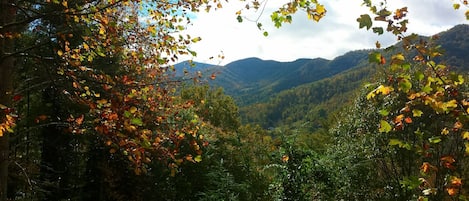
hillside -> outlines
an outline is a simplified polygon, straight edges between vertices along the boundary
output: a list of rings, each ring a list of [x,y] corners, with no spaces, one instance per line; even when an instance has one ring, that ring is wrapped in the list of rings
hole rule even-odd
[[[347,104],[353,98],[355,90],[359,89],[363,82],[370,81],[371,77],[376,73],[376,67],[368,65],[367,57],[357,53],[354,50],[329,62],[330,69],[345,69],[341,71],[338,70],[330,76],[323,79],[304,84],[281,92],[273,96],[267,101],[260,103],[252,104],[241,108],[241,115],[244,122],[260,124],[264,127],[275,127],[285,125],[293,126],[302,125],[311,131],[317,130],[328,116]],[[441,58],[455,70],[460,71],[468,71],[469,58],[465,56],[469,53],[469,25],[459,25],[447,31],[437,34],[438,38],[436,41],[446,52],[445,57]],[[383,53],[386,57],[390,57],[391,53],[400,48],[388,48],[393,51]],[[371,51],[359,51],[366,53]],[[400,45],[396,43],[396,47]]]
[[[221,67],[217,67],[213,69],[218,74],[217,78],[210,84],[224,88],[227,94],[233,96],[239,105],[242,106],[267,101],[268,98],[284,90],[287,90],[300,85],[324,79],[358,66],[363,66],[366,62],[369,51],[361,50],[359,51],[353,51],[336,58],[332,61],[320,58],[312,59],[300,59],[290,62],[281,62],[269,60],[267,61],[256,58],[249,58],[233,62]]]
[[[300,59],[289,62],[282,62],[270,60],[262,60],[258,58],[248,58],[232,62],[224,66],[215,66],[208,64],[193,62],[192,64],[185,62],[176,65],[176,69],[185,69],[190,73],[201,71],[207,74],[217,74],[216,79],[208,83],[215,87],[222,87],[226,93],[234,98],[240,107],[241,116],[244,122],[259,124],[266,128],[282,125],[291,125],[307,123],[309,128],[313,131],[320,127],[321,122],[332,113],[347,103],[353,96],[355,90],[359,88],[364,81],[370,79],[377,70],[368,64],[368,54],[375,50],[358,50],[345,53],[330,61],[322,58],[308,59]],[[469,71],[469,57],[467,57],[469,49],[469,25],[459,25],[438,34],[435,41],[447,52],[442,59],[454,69],[460,71]],[[400,42],[388,48],[383,54],[388,57],[397,51],[401,51]]]

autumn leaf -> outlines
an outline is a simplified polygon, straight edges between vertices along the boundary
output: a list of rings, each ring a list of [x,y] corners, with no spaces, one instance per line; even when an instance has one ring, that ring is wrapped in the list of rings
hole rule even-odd
[[[469,132],[468,131],[464,131],[462,134],[462,138],[466,140],[469,140]]]
[[[417,109],[413,109],[412,111],[413,117],[421,117],[423,113],[422,111]]]
[[[195,162],[201,162],[202,160],[202,156],[201,155],[197,155],[194,159]]]
[[[390,132],[392,129],[391,125],[386,121],[384,120],[380,120],[380,123],[379,132],[384,133],[382,132],[386,133]]]
[[[457,194],[458,193],[458,189],[453,187],[450,187],[446,188],[446,190],[448,194],[448,195],[453,196]]]

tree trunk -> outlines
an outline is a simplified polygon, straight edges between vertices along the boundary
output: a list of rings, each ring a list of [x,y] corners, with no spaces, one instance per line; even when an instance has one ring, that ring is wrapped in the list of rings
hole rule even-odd
[[[11,98],[11,94],[13,90],[13,85],[12,81],[14,64],[14,57],[5,57],[5,55],[13,52],[14,48],[14,40],[8,37],[3,37],[8,33],[14,33],[8,28],[0,28],[0,34],[5,35],[2,37],[0,37],[0,104],[10,107],[12,103]],[[0,201],[6,201],[7,199],[8,168],[9,164],[9,134],[5,133],[0,139]],[[0,26],[14,22],[16,16],[16,12],[14,8],[10,6],[12,2],[9,0],[0,0]],[[0,111],[0,122],[4,122],[5,118],[4,111]]]

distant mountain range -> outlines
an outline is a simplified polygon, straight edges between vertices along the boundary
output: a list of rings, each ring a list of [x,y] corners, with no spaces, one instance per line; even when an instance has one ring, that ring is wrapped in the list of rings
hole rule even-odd
[[[194,62],[194,67],[186,68],[195,71],[202,71],[206,74],[215,74],[217,79],[209,81],[209,85],[223,87],[226,93],[234,98],[240,107],[244,122],[257,123],[266,127],[274,127],[280,124],[293,124],[299,122],[309,122],[313,124],[310,129],[315,130],[318,126],[320,119],[326,118],[329,114],[338,109],[352,97],[353,91],[360,87],[362,82],[372,76],[375,71],[368,63],[368,55],[372,50],[357,50],[346,53],[332,60],[328,60],[320,58],[312,59],[300,59],[290,62],[281,62],[269,60],[263,60],[256,58],[248,58],[232,62],[224,66],[216,66]],[[439,38],[435,41],[447,52],[443,58],[448,65],[459,71],[469,71],[469,25],[458,25],[449,30],[438,34]],[[187,62],[175,65],[177,69],[181,69]]]

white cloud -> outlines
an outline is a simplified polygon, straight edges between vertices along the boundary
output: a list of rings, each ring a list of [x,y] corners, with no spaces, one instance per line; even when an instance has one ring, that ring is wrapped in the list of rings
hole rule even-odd
[[[270,13],[286,0],[269,1],[265,11],[260,18],[259,22],[263,23],[265,28],[269,33],[269,37],[264,37],[253,22],[246,20],[242,23],[237,22],[235,13],[244,7],[245,3],[231,2],[225,5],[223,9],[208,13],[198,13],[187,32],[192,35],[202,37],[202,41],[190,47],[198,53],[197,61],[217,64],[219,60],[208,60],[212,56],[216,57],[220,52],[224,53],[225,58],[220,64],[225,64],[235,60],[250,57],[282,61],[290,61],[300,58],[313,58],[320,57],[331,59],[351,50],[374,48],[375,43],[378,39],[384,46],[390,45],[395,42],[395,37],[389,34],[379,36],[363,29],[358,29],[358,24],[356,20],[361,14],[366,13],[367,8],[361,6],[362,1],[338,0],[323,0],[327,10],[326,16],[318,23],[308,20],[305,14],[300,12],[293,17],[293,23],[284,25],[281,29],[275,29],[270,21]],[[398,0],[389,1],[390,11],[403,6],[408,6],[410,22],[408,26],[410,32],[426,35],[434,34],[448,29],[457,24],[465,23],[464,10],[454,11],[451,1],[431,0],[410,1]],[[248,19],[256,19],[260,13],[246,13]]]

